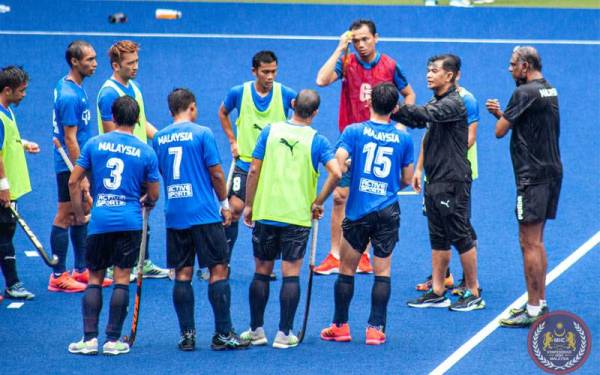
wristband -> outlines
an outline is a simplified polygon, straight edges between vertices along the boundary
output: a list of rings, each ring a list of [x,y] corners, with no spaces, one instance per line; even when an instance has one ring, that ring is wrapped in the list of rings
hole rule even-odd
[[[227,198],[219,202],[221,209],[226,210],[230,210],[230,208],[229,203]]]
[[[8,190],[10,188],[8,180],[6,177],[0,179],[0,190]]]

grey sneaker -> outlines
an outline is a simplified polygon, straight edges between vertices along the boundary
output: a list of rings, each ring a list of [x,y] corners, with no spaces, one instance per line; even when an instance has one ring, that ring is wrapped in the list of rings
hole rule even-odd
[[[440,296],[436,294],[432,289],[426,292],[420,297],[414,300],[408,301],[407,304],[409,307],[418,308],[427,308],[431,307],[438,308],[450,307],[451,302],[444,294]]]
[[[121,341],[107,341],[103,346],[103,354],[106,355],[116,355],[125,354],[129,352],[130,351],[129,344]]]
[[[454,303],[449,307],[449,310],[454,311],[466,312],[485,308],[485,302],[481,296],[481,289],[479,289],[479,297],[475,297],[468,288],[461,297]]]
[[[22,282],[17,282],[12,286],[6,289],[4,294],[6,298],[13,299],[20,299],[29,300],[34,298],[35,296],[34,294],[27,290]]]
[[[253,331],[251,328],[245,331],[240,334],[240,338],[244,340],[249,341],[254,346],[260,346],[268,344],[268,340],[265,334],[263,327],[258,327]]]
[[[164,269],[157,266],[149,259],[148,259],[144,261],[143,268],[143,278],[166,278],[170,275],[168,269]]]
[[[282,332],[283,331],[278,331],[275,338],[273,342],[273,348],[284,349],[295,347],[300,343],[298,337],[293,334],[291,329],[287,335]]]
[[[74,354],[93,355],[98,355],[98,342],[97,338],[94,338],[85,342],[83,338],[80,341],[69,344],[68,349],[69,352]]]

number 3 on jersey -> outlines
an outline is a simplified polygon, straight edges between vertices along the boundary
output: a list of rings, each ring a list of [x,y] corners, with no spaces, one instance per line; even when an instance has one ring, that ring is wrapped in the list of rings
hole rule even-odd
[[[124,169],[124,162],[119,158],[113,157],[108,159],[106,163],[106,168],[111,169],[110,178],[103,178],[103,184],[106,189],[113,190],[117,190],[121,186],[123,169]]]
[[[387,177],[390,172],[392,163],[390,157],[393,153],[393,148],[386,146],[377,147],[377,144],[373,142],[369,142],[363,146],[363,153],[367,154],[364,166],[364,173],[369,174],[373,173],[376,177],[383,178]]]

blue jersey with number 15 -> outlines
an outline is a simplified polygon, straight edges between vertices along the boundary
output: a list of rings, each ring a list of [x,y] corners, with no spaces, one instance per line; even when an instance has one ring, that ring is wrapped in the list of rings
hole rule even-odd
[[[397,194],[400,190],[402,169],[413,163],[414,151],[412,140],[407,133],[396,129],[393,124],[383,124],[370,121],[349,125],[341,135],[339,146],[348,152],[352,161],[349,170],[351,175],[349,196],[346,207],[346,216],[350,220],[357,220],[372,212],[380,210],[397,201]]]
[[[156,155],[150,146],[146,145],[131,134],[121,133],[119,130],[91,138],[84,147],[77,162],[78,165],[91,173],[91,191],[94,201],[90,222],[88,226],[88,234],[129,231],[142,229],[141,205],[139,201],[142,194],[142,185],[146,182],[158,182],[160,177]]]

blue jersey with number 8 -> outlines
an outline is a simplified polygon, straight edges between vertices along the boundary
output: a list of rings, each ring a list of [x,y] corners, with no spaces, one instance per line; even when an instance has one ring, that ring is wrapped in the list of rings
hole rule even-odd
[[[77,162],[79,166],[90,172],[91,178],[91,191],[94,201],[91,213],[91,218],[88,228],[88,234],[94,234],[138,230],[142,230],[141,202],[142,187],[145,182],[158,182],[160,177],[156,155],[151,147],[142,142],[130,134],[115,131],[89,139],[84,147]]]
[[[397,201],[397,194],[400,190],[402,169],[413,163],[414,151],[412,140],[407,133],[396,129],[393,124],[383,124],[370,121],[353,124],[347,127],[342,134],[338,145],[348,152],[352,161],[349,168],[350,176],[350,187],[349,196],[346,207],[346,217],[350,220],[357,220],[372,212],[380,210]]]

